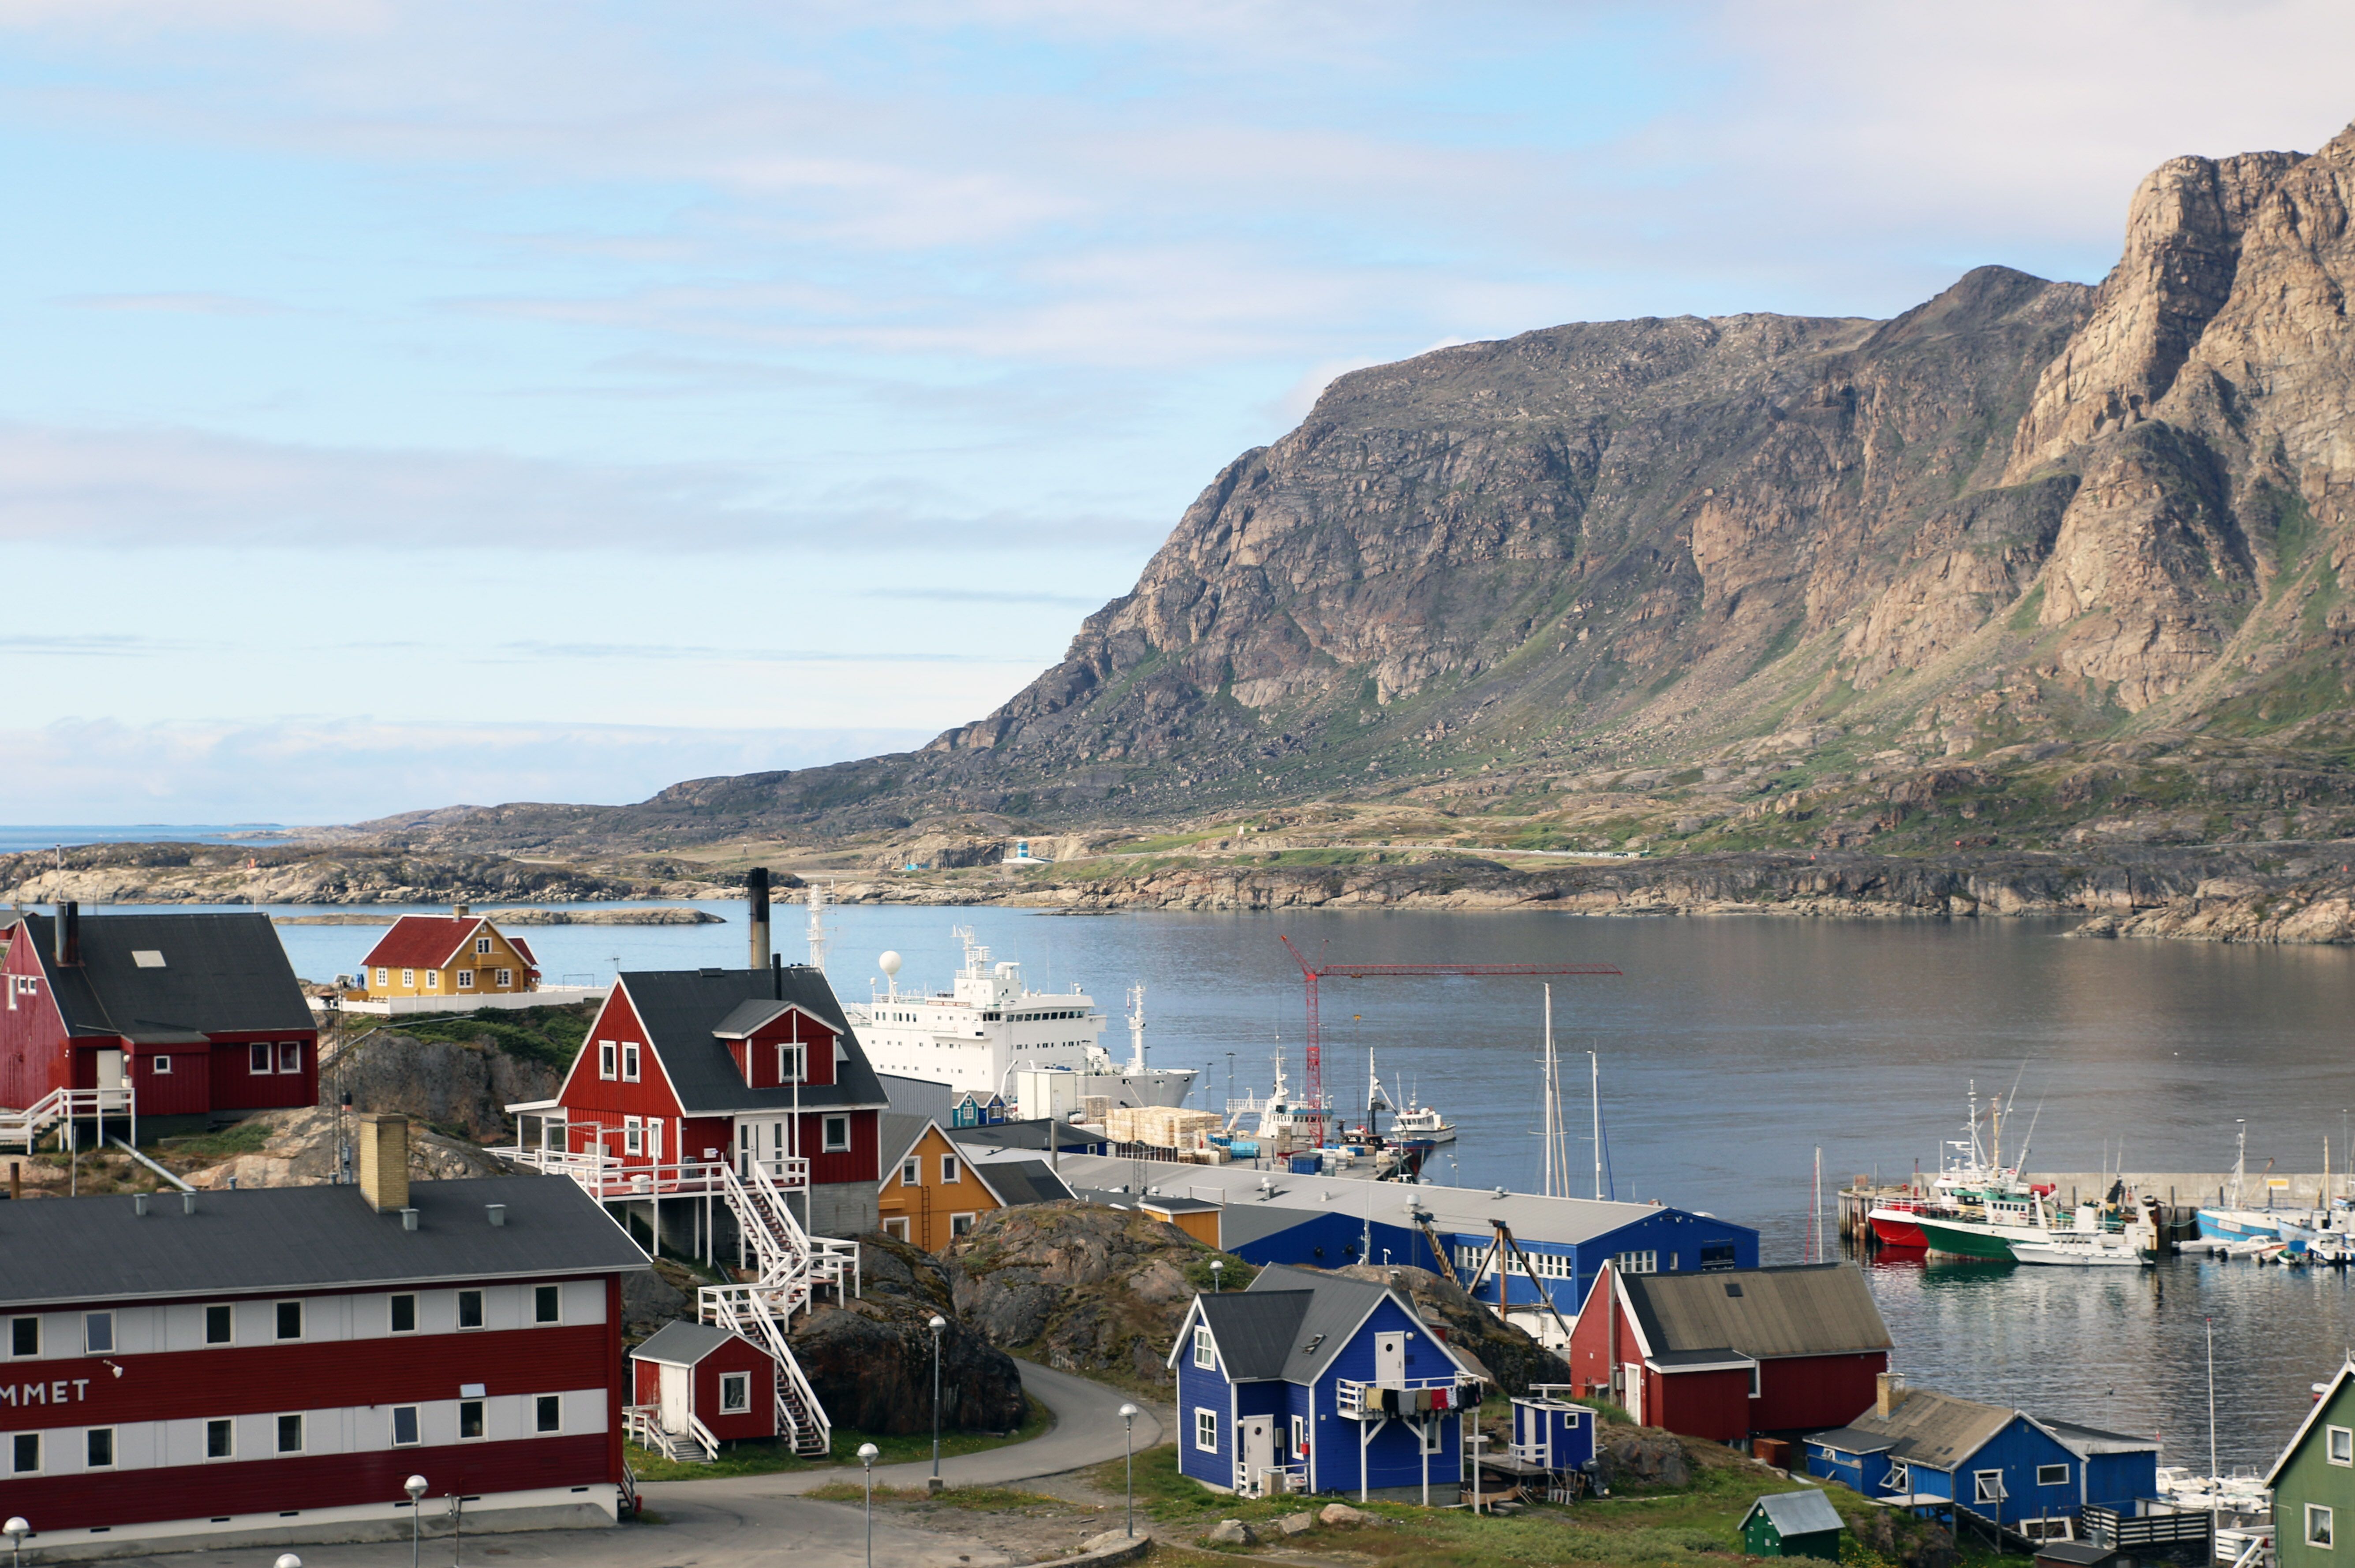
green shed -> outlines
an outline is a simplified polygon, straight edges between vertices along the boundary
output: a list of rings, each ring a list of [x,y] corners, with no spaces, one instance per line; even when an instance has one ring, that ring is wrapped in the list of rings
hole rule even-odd
[[[1758,1557],[1806,1557],[1837,1561],[1843,1521],[1823,1491],[1813,1488],[1761,1496],[1752,1506],[1741,1523],[1745,1552]]]

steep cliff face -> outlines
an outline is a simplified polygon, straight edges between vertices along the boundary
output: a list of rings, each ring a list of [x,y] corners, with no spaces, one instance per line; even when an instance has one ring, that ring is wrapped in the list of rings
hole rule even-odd
[[[2355,130],[2313,153],[2173,159],[2133,194],[2122,261],[2097,289],[1987,266],[1894,321],[1742,316],[1573,325],[1439,351],[1337,379],[1297,431],[1231,464],[1197,499],[1131,592],[1086,620],[1063,660],[996,712],[906,757],[678,785],[636,808],[508,807],[466,817],[460,836],[500,845],[685,841],[796,827],[825,834],[968,812],[1050,819],[1148,817],[1231,802],[1375,791],[1487,770],[1556,783],[1602,766],[1701,764],[1769,734],[1809,734],[1824,753],[1981,757],[2019,743],[2201,731],[2333,752],[2350,737],[2346,641],[2355,616],[2339,584],[2355,545],[2355,361],[2345,304],[2355,277]]]

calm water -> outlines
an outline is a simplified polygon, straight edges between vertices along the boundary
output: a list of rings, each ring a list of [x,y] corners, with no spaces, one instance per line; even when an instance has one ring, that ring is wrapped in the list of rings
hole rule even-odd
[[[217,843],[240,841],[246,836],[277,830],[278,824],[223,825],[0,825],[0,854],[98,844],[128,843]]]
[[[1906,1173],[1957,1131],[1967,1080],[2043,1102],[2030,1160],[2040,1169],[2097,1170],[2123,1139],[2127,1169],[2222,1170],[2232,1164],[2234,1118],[2248,1118],[2251,1165],[2311,1172],[2355,1098],[2348,1024],[2355,952],[2060,940],[2068,923],[1582,919],[1549,914],[1134,915],[1069,919],[1024,911],[841,908],[831,912],[837,987],[860,997],[884,947],[905,954],[904,984],[943,986],[958,960],[952,927],[964,923],[1044,989],[1082,983],[1115,1016],[1127,984],[1146,984],[1153,1060],[1206,1070],[1197,1104],[1267,1084],[1279,1034],[1298,1082],[1303,986],[1275,936],[1289,933],[1308,954],[1371,961],[1607,961],[1625,976],[1556,983],[1556,1033],[1583,1118],[1586,1051],[1599,1053],[1610,1172],[1619,1197],[1657,1198],[1759,1226],[1770,1263],[1803,1258],[1816,1148],[1830,1189],[1851,1172]],[[1888,1265],[1871,1271],[1906,1370],[1919,1383],[2167,1438],[2171,1460],[2206,1462],[2204,1318],[2215,1318],[2219,1455],[2225,1464],[2267,1460],[2355,1337],[2348,1277],[2185,1259],[2150,1275]],[[1416,1087],[1460,1125],[1452,1179],[1535,1186],[1540,986],[1529,979],[1329,980],[1324,987],[1327,1084],[1354,1102],[1371,1051],[1385,1082]],[[743,963],[743,924],[731,906],[727,925],[695,928],[547,928],[528,933],[551,976],[610,975],[614,968]],[[282,927],[297,971],[317,978],[354,968],[380,927]],[[796,912],[779,910],[779,948],[802,956]]]

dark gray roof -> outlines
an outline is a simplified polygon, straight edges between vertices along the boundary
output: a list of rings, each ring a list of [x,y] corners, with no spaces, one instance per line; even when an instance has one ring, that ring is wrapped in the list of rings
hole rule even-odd
[[[1887,1434],[1862,1431],[1850,1427],[1841,1427],[1810,1435],[1804,1440],[1809,1443],[1824,1445],[1851,1456],[1887,1452],[1894,1445],[1895,1439]]]
[[[879,1116],[879,1133],[885,1179],[896,1175],[900,1163],[906,1158],[927,1127],[936,1125],[933,1117],[921,1115],[904,1115],[887,1110]]]
[[[900,1075],[878,1072],[875,1077],[885,1092],[892,1111],[902,1115],[935,1117],[945,1123],[950,1117],[957,1094],[949,1083]]]
[[[1307,1289],[1313,1299],[1300,1325],[1283,1375],[1288,1381],[1312,1382],[1337,1355],[1381,1299],[1394,1296],[1411,1321],[1421,1320],[1411,1301],[1382,1285],[1289,1265],[1272,1265],[1262,1269],[1245,1293]],[[1444,1354],[1449,1348],[1436,1340]]]
[[[970,1167],[1008,1206],[1062,1200],[1073,1197],[1071,1190],[1051,1171],[1044,1160],[1003,1160]]]
[[[785,1012],[791,1004],[767,997],[762,997],[742,1001],[714,1027],[713,1034],[724,1039],[740,1039],[750,1035]]]
[[[1811,1487],[1802,1489],[1763,1496],[1754,1501],[1742,1521],[1746,1524],[1751,1516],[1764,1511],[1782,1539],[1844,1529],[1844,1521],[1823,1491]]]
[[[1893,1342],[1859,1268],[1846,1262],[1692,1274],[1625,1275],[1620,1277],[1646,1347],[1656,1360],[1678,1351],[1731,1349],[1759,1359],[1891,1349]]]
[[[1209,1325],[1229,1378],[1238,1381],[1282,1379],[1296,1345],[1304,1339],[1302,1329],[1315,1296],[1311,1290],[1295,1289],[1221,1293],[1198,1297],[1201,1318]]]
[[[75,1036],[119,1035],[141,1043],[197,1045],[212,1033],[311,1031],[314,1021],[269,916],[259,912],[84,914],[79,923],[80,965],[60,968],[54,960],[54,916],[27,913],[18,938],[35,944],[48,983]],[[160,955],[162,964],[144,967],[135,954]]]
[[[2012,1422],[2018,1412],[1924,1390],[1910,1390],[1887,1418],[1870,1412],[1851,1422],[1847,1432],[1877,1435],[1888,1439],[1882,1450],[1912,1463],[1950,1471],[1975,1454]],[[1832,1440],[1827,1433],[1806,1439],[1820,1444]]]
[[[883,1108],[888,1099],[823,973],[804,965],[772,970],[719,969],[623,973],[618,977],[687,1115],[719,1115],[743,1111],[783,1112],[798,1103],[804,1109]],[[791,1003],[838,1031],[848,1060],[837,1063],[837,1083],[756,1089],[747,1087],[730,1052],[715,1033],[751,1001]]]
[[[2158,1440],[2114,1433],[2077,1424],[2039,1417],[2039,1422],[2067,1445],[2082,1455],[2091,1453],[2158,1452],[2161,1445]]]
[[[1647,1364],[1665,1371],[1752,1366],[1755,1364],[1754,1359],[1731,1349],[1713,1349],[1668,1352],[1646,1358]]]
[[[640,1270],[651,1267],[646,1255],[586,1192],[564,1178],[527,1176],[411,1183],[410,1204],[419,1211],[420,1230],[405,1232],[398,1214],[371,1211],[355,1185],[199,1192],[194,1214],[184,1213],[179,1193],[155,1194],[143,1218],[128,1195],[28,1200],[0,1207],[0,1255],[38,1263],[0,1274],[0,1309],[125,1298],[275,1294],[286,1291]],[[505,1204],[506,1224],[490,1225],[485,1205]]]
[[[1047,1119],[1032,1119],[964,1127],[945,1127],[951,1137],[961,1144],[985,1145],[992,1147],[1049,1150],[1048,1128],[1053,1125],[1062,1153],[1075,1153],[1107,1143],[1103,1132],[1092,1132],[1069,1123],[1051,1123]]]
[[[697,1322],[676,1320],[669,1323],[630,1352],[633,1359],[691,1367],[739,1336],[727,1329]]]

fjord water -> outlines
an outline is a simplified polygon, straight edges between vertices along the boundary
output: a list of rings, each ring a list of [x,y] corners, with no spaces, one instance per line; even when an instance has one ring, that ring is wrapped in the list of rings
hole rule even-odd
[[[2063,938],[2070,922],[1578,918],[1538,913],[1134,914],[1076,918],[994,908],[840,907],[829,912],[837,989],[863,997],[885,947],[905,955],[902,985],[943,987],[960,957],[951,928],[964,923],[1042,989],[1083,985],[1114,1019],[1105,1043],[1124,1056],[1124,988],[1146,984],[1152,1061],[1203,1069],[1193,1104],[1218,1106],[1234,1088],[1265,1090],[1279,1038],[1299,1083],[1304,988],[1279,932],[1316,960],[1615,964],[1622,976],[1555,982],[1555,1022],[1573,1126],[1586,1125],[1587,1051],[1599,1053],[1609,1171],[1618,1195],[1709,1211],[1761,1228],[1767,1262],[1804,1261],[1816,1148],[1828,1194],[1859,1171],[1891,1177],[1936,1163],[1940,1140],[1959,1136],[1969,1080],[1986,1095],[2020,1080],[2023,1115],[2007,1129],[2007,1153],[2039,1104],[2030,1166],[2059,1170],[2134,1169],[2226,1170],[2238,1117],[2249,1126],[2249,1169],[2315,1172],[2355,1097],[2348,1025],[2355,953]],[[1870,1274],[1898,1344],[1896,1364],[1919,1384],[2167,1439],[2169,1462],[2206,1465],[2205,1318],[2215,1318],[2218,1456],[2226,1465],[2268,1460],[2355,1337],[2349,1277],[2181,1258],[2148,1273],[1880,1264]],[[1538,1184],[1540,987],[1529,978],[1331,979],[1323,984],[1327,1083],[1339,1101],[1359,1099],[1369,1050],[1386,1086],[1416,1088],[1460,1125],[1459,1142],[1433,1174],[1465,1185]],[[664,928],[549,927],[528,932],[550,976],[744,961],[741,911],[711,903],[726,925]],[[297,972],[318,978],[354,969],[378,931],[365,927],[283,927]],[[798,911],[779,910],[778,947],[802,957]],[[1589,1144],[1573,1149],[1580,1192],[1593,1190]]]

